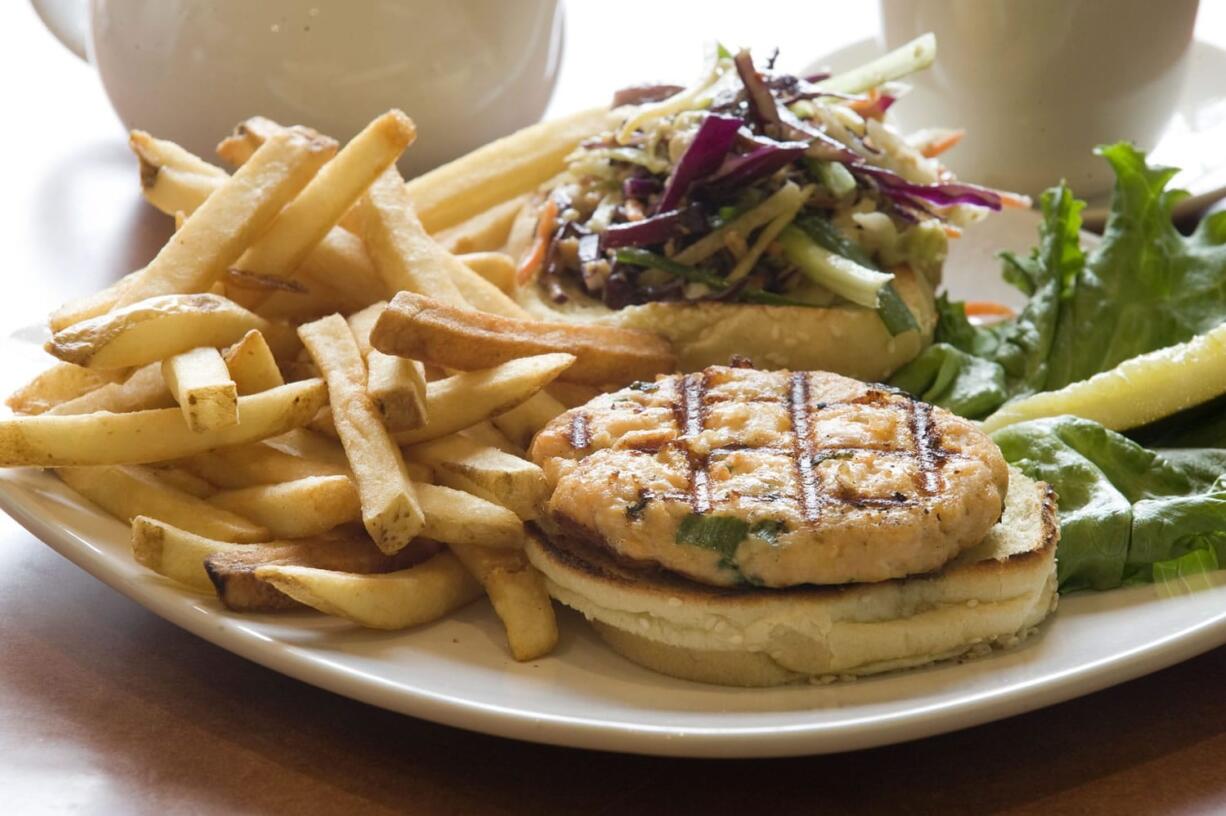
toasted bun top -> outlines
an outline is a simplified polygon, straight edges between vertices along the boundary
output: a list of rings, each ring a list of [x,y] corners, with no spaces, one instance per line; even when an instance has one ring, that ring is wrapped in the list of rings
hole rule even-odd
[[[817,307],[775,306],[707,301],[695,303],[654,302],[613,311],[593,299],[574,300],[558,305],[546,301],[535,284],[520,288],[518,297],[522,306],[540,319],[596,323],[652,331],[671,341],[681,371],[694,371],[710,365],[725,365],[735,356],[750,359],[757,367],[829,371],[869,381],[882,381],[930,344],[937,320],[933,289],[929,281],[906,266],[895,269],[895,286],[921,328],[892,337],[874,310],[852,305]]]

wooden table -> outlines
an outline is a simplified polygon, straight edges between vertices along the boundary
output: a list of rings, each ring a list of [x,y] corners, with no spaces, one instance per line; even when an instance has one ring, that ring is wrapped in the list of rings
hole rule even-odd
[[[77,810],[90,813],[252,812],[639,813],[867,812],[1158,813],[1226,811],[1226,648],[1084,699],[1006,721],[920,742],[839,756],[748,762],[662,760],[542,747],[476,735],[392,714],[335,696],[256,666],[163,622],[59,557],[7,518],[0,516],[0,810],[7,813]],[[1,137],[5,295],[0,300],[0,331],[31,323],[67,297],[95,289],[144,262],[167,235],[167,221],[142,204],[137,192],[135,168],[94,76],[43,33],[26,4],[11,1],[0,6],[0,51],[6,70],[6,124]],[[619,77],[601,73],[600,42],[583,33],[574,13],[568,73],[559,90],[559,107],[583,97],[579,75],[596,75],[611,88]],[[793,46],[808,40],[816,52],[872,30],[873,18],[859,9],[833,34],[784,33]],[[767,42],[767,21],[746,30],[737,19],[735,32],[750,42]],[[689,58],[663,55],[656,69],[689,64]]]

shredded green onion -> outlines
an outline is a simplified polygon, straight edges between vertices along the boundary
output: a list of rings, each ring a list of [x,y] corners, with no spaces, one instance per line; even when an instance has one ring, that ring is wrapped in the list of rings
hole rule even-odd
[[[878,307],[880,290],[892,279],[891,275],[870,269],[848,258],[825,249],[796,226],[789,226],[783,230],[778,239],[786,257],[814,282],[859,305],[874,309]]]
[[[814,188],[811,184],[801,190],[801,194],[795,205],[782,212],[762,229],[752,246],[737,262],[726,278],[729,283],[739,281],[750,273],[766,249],[774,242],[785,227],[793,221],[804,202],[812,193]]]
[[[818,89],[844,93],[860,93],[892,80],[896,80],[930,66],[936,58],[937,45],[935,36],[931,33],[926,33],[906,44],[866,64],[816,83]]]
[[[839,162],[823,161],[807,157],[806,164],[811,174],[828,190],[836,197],[841,198],[857,188],[856,181],[845,165]]]
[[[675,260],[683,264],[695,264],[703,261],[723,248],[726,235],[735,231],[746,238],[755,230],[767,224],[786,211],[799,209],[806,196],[796,184],[789,182],[755,207],[746,211],[736,218],[704,236],[677,254]]]
[[[795,223],[796,227],[824,249],[848,259],[855,264],[865,269],[884,274],[862,247],[841,233],[829,220],[815,216],[798,219]],[[890,280],[879,289],[876,307],[883,322],[892,336],[911,330],[918,330],[919,326],[910,310],[897,292],[890,274]]]
[[[623,124],[616,134],[616,139],[619,144],[625,145],[631,140],[635,132],[654,121],[693,107],[699,107],[703,94],[713,86],[729,71],[731,60],[723,56],[721,52],[726,50],[720,46],[712,56],[703,77],[694,85],[668,98],[656,103],[640,106]]]

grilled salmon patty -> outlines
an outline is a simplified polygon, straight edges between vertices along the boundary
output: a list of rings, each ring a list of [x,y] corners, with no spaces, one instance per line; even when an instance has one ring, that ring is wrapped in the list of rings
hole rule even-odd
[[[553,490],[548,506],[548,522],[604,546],[625,559],[656,565],[710,585],[754,584],[771,587],[880,581],[935,570],[980,541],[1000,516],[1008,483],[1008,468],[996,445],[970,422],[884,386],[867,384],[835,374],[712,367],[692,374],[666,376],[599,397],[556,418],[537,435],[530,457],[544,468]]]

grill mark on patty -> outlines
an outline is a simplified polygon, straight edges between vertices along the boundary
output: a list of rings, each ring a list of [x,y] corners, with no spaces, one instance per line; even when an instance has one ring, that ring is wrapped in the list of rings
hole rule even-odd
[[[940,490],[941,484],[939,469],[944,459],[944,453],[941,449],[939,431],[932,424],[932,406],[912,399],[909,403],[909,423],[913,441],[914,454],[918,469],[918,487],[928,496],[934,495]]]
[[[571,423],[568,440],[572,448],[576,450],[582,450],[587,448],[590,444],[590,433],[588,417],[585,412],[580,411],[575,413]]]
[[[793,461],[797,472],[799,509],[802,518],[810,522],[816,520],[819,510],[820,497],[813,460],[815,453],[810,426],[808,405],[810,388],[807,373],[795,372],[790,376],[789,405],[793,436]]]
[[[707,410],[705,398],[709,383],[707,374],[703,372],[686,375],[680,383],[679,396],[673,403],[673,411],[681,438],[700,436],[704,429]],[[689,501],[694,512],[701,515],[710,511],[712,507],[707,457],[696,455],[687,449]]]
[[[697,436],[702,432],[705,421],[705,407],[704,400],[706,388],[705,376],[700,373],[687,375],[682,382],[679,406],[680,414],[678,418],[678,424],[683,436]]]

